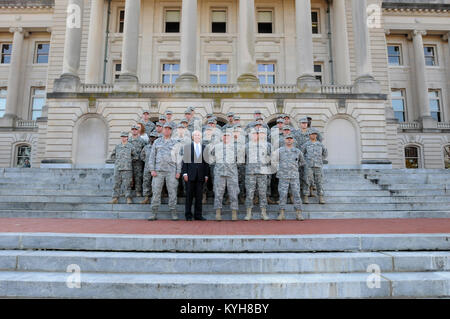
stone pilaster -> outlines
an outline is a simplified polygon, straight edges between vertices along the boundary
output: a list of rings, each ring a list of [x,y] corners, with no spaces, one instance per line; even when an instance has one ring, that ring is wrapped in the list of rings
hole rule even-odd
[[[373,78],[370,52],[369,31],[367,21],[367,0],[352,0],[352,12],[353,28],[355,52],[356,79],[354,86],[354,93],[380,93],[381,89],[380,84]]]
[[[198,79],[196,74],[197,44],[197,0],[182,0],[181,25],[181,41],[180,64],[180,75],[176,81],[176,90],[181,91],[190,92],[198,90]]]
[[[255,25],[256,27],[255,18],[255,11],[254,0],[239,0],[239,27],[238,44],[239,48],[238,53],[238,70],[241,72],[237,79],[239,91],[250,92],[255,91],[259,91],[259,81],[256,75],[257,73],[257,68],[255,54],[255,32],[256,34]]]
[[[295,0],[296,25],[297,69],[298,76],[297,81],[297,86],[301,92],[316,92],[320,90],[320,82],[313,76],[314,70],[313,50],[312,33],[311,8],[310,0]]]
[[[104,33],[103,26],[104,0],[91,0],[89,31],[88,39],[87,62],[85,82],[89,84],[93,84],[100,83],[102,79],[102,70],[104,53],[102,52],[103,44],[103,37]]]
[[[333,28],[333,52],[334,58],[333,64],[336,84],[343,84],[347,85],[351,84],[350,64],[348,38],[345,0],[334,0],[332,6]]]
[[[68,0],[67,12],[66,27],[62,73],[60,77],[54,81],[54,92],[75,92],[79,90],[80,84],[79,72],[80,62],[81,47],[83,12],[84,0]]]

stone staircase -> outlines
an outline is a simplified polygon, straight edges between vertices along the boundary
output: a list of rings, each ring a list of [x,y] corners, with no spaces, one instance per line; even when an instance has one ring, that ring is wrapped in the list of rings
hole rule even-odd
[[[310,205],[304,205],[304,217],[313,219],[356,218],[450,218],[450,171],[445,170],[325,170],[325,205],[319,205],[316,198],[310,198]],[[123,197],[117,205],[107,204],[111,199],[113,183],[113,169],[30,169],[6,168],[0,170],[0,217],[67,218],[110,218],[145,219],[149,214],[150,206],[138,204],[143,198],[133,198],[135,204],[127,205]],[[204,216],[208,219],[214,219],[214,215],[211,197],[204,209]],[[166,204],[168,198],[163,199],[159,219],[170,219]],[[271,218],[276,218],[278,206],[272,205],[267,209]],[[184,209],[184,198],[178,198],[178,209],[181,219]],[[230,219],[229,206],[225,206],[224,219]],[[245,216],[245,205],[240,205],[240,219]],[[293,211],[288,211],[287,219],[292,219],[296,216]],[[257,205],[254,209],[255,218],[259,218]]]
[[[364,298],[450,297],[450,243],[448,235],[435,234],[429,235],[304,235],[258,236],[115,235],[36,233],[1,233],[0,238],[0,297],[83,298],[208,298]],[[72,273],[73,269],[79,270],[79,277]]]

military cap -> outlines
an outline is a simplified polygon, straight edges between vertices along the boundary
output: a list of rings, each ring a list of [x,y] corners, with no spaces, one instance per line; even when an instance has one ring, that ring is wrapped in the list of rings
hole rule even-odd
[[[172,114],[174,113],[170,110],[166,110],[165,113],[167,115]]]
[[[215,125],[216,121],[215,119],[209,119],[207,122],[207,124],[213,124],[214,123]]]
[[[158,123],[157,121],[155,125],[158,126],[163,126],[163,124],[162,123],[158,121]]]
[[[162,115],[160,115],[159,118],[159,120],[166,120],[166,116]]]
[[[227,135],[231,135],[231,132],[229,130],[225,130],[227,131],[223,132],[223,136]]]
[[[308,123],[308,121],[306,117],[304,117],[300,119],[299,122],[302,123]]]
[[[284,123],[284,120],[282,118],[278,118],[276,122],[279,123]]]
[[[234,118],[234,120],[240,120],[240,116],[239,115],[235,115]]]
[[[263,113],[259,110],[255,110],[254,113],[255,114],[261,114]]]
[[[309,135],[315,134],[319,134],[319,131],[315,128],[310,128],[309,133]]]
[[[284,138],[286,139],[290,138],[294,139],[294,136],[291,134],[287,134],[287,136],[286,134]]]
[[[263,134],[267,134],[267,132],[266,128],[263,127],[258,129],[258,133]]]
[[[259,129],[255,128],[252,128],[250,131],[251,134],[255,134],[259,133]]]
[[[184,123],[182,122],[188,123],[188,120],[185,118],[184,118],[180,120],[180,123]]]
[[[206,116],[207,118],[215,116],[211,113],[207,113]]]
[[[284,114],[279,114],[277,117],[277,119],[281,119],[284,118]]]
[[[290,115],[288,114],[283,114],[284,119],[286,117],[290,118]]]
[[[143,110],[142,114],[146,113],[150,114],[150,111],[148,110]]]
[[[241,125],[236,125],[233,127],[233,131],[237,132],[238,130],[240,132],[242,129]]]
[[[229,117],[234,116],[234,112],[228,112],[226,116]]]
[[[149,135],[149,137],[158,137],[158,133],[156,131],[152,131]]]
[[[284,130],[292,130],[291,126],[287,125],[285,125],[281,128]]]
[[[163,128],[168,128],[172,129],[172,126],[170,124],[166,123],[167,124],[164,124]]]
[[[188,110],[192,111],[191,112],[195,110],[195,108],[191,106],[190,106],[186,109]]]
[[[180,123],[180,124],[177,125],[177,128],[185,128],[185,126],[184,125]]]
[[[120,136],[123,137],[128,137],[129,135],[129,133],[128,132],[122,131]]]
[[[185,114],[189,114],[193,111],[191,110],[189,108],[185,110],[184,113]]]
[[[256,121],[261,120],[263,120],[263,117],[259,116],[256,118]]]
[[[139,130],[140,129],[138,125],[134,124],[136,125],[132,125],[131,129],[134,129]]]

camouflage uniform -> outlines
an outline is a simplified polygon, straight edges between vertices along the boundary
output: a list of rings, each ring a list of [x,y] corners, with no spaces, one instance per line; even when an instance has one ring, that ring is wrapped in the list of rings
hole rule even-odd
[[[300,196],[300,187],[298,171],[299,170],[299,166],[304,164],[304,158],[301,150],[295,147],[289,148],[283,146],[276,152],[275,161],[278,161],[278,166],[277,177],[279,181],[278,189],[280,197],[280,209],[284,211],[286,204],[289,187],[291,187],[291,192],[293,193],[294,201],[294,206],[296,210],[302,210],[302,204]]]
[[[301,186],[301,192],[303,196],[308,195],[309,193],[309,186],[308,175],[306,165],[302,165],[299,169]],[[295,130],[294,134],[296,141],[296,147],[302,150],[303,150],[303,146],[310,140],[309,135],[310,131],[308,128],[304,133],[301,129]]]
[[[140,155],[142,150],[146,144],[144,140],[143,139],[139,137],[135,138],[130,136],[129,141],[129,142],[133,147],[135,151],[135,155],[132,160],[133,179],[134,181],[136,193],[138,193],[142,194],[143,183],[143,179],[144,161],[141,160]]]
[[[245,157],[243,156],[238,156],[241,160],[237,162],[238,176],[238,182],[240,191],[239,196],[239,200],[244,200],[246,192],[245,183],[246,178],[245,171],[246,173]],[[243,134],[243,132],[241,129],[240,134],[237,138],[233,138],[234,142],[234,147],[235,153],[238,155],[242,155],[238,153],[240,148],[244,148],[246,143],[246,138]],[[238,129],[236,126],[232,129]],[[240,124],[239,127],[240,129]]]
[[[212,146],[210,154],[211,155],[210,160],[215,163],[214,172],[214,209],[222,209],[222,203],[226,187],[230,198],[230,205],[232,210],[238,210],[238,203],[239,185],[238,180],[237,155],[234,149],[234,144],[231,140],[228,144],[222,142]]]
[[[122,183],[126,189],[125,197],[130,198],[131,196],[132,169],[132,160],[136,155],[135,150],[130,143],[123,144],[121,143],[116,145],[114,150],[112,151],[110,159],[115,160],[114,173],[114,185],[112,197],[117,198],[120,196]]]
[[[145,128],[145,134],[149,135],[155,128],[155,124],[151,121],[149,120],[148,122],[144,122],[144,120],[140,120],[139,123],[143,125]]]
[[[155,141],[150,153],[149,166],[150,171],[156,171],[157,175],[152,178],[152,185],[153,193],[151,205],[153,211],[157,211],[161,203],[161,192],[165,181],[168,190],[169,200],[169,208],[171,211],[176,209],[178,180],[175,175],[181,173],[181,158],[175,147],[177,143],[177,140],[171,138],[167,139],[160,137]]]
[[[253,202],[254,194],[256,190],[256,186],[258,186],[260,208],[262,209],[267,207],[267,198],[266,193],[268,182],[268,175],[270,172],[270,157],[271,147],[270,143],[250,140],[246,145],[246,160],[245,175],[246,197],[246,208],[253,208]]]
[[[309,141],[304,144],[302,150],[304,154],[306,162],[306,167],[308,178],[308,186],[306,190],[307,191],[306,195],[309,195],[310,185],[311,181],[314,181],[319,196],[323,196],[323,173],[322,175],[323,160],[327,157],[328,153],[326,148],[321,142],[317,141],[315,142]]]
[[[152,179],[149,160],[150,159],[150,155],[153,143],[149,142],[142,150],[140,155],[140,159],[145,163],[144,167],[143,176],[143,196],[145,197],[149,197],[152,195],[151,192],[151,183]]]

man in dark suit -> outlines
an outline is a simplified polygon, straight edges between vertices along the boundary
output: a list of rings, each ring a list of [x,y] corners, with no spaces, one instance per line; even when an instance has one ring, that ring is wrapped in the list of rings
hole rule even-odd
[[[202,215],[202,198],[203,186],[208,180],[210,172],[209,164],[204,160],[203,153],[205,148],[201,142],[201,131],[193,131],[192,136],[193,142],[184,146],[183,153],[182,173],[184,181],[186,182],[186,191],[185,214],[186,220],[190,221],[194,219],[197,220],[206,220]],[[195,207],[194,214],[193,216],[191,210],[192,208],[192,203],[195,198]]]

